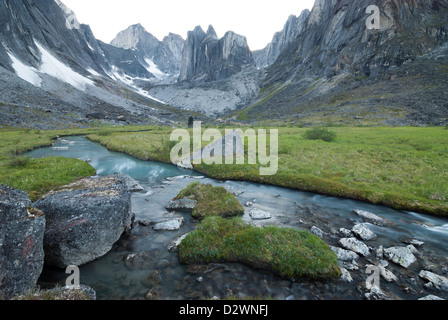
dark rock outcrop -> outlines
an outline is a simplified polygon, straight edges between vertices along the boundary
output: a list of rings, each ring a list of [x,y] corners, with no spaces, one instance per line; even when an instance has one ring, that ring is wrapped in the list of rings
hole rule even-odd
[[[247,118],[271,118],[297,120],[316,118],[323,123],[334,122],[349,123],[381,123],[386,125],[423,124],[437,125],[446,121],[447,115],[446,73],[442,72],[447,64],[448,20],[448,0],[408,0],[386,1],[379,0],[341,1],[317,0],[300,34],[285,48],[276,61],[267,69],[260,96],[254,102]],[[371,5],[377,5],[380,13],[380,29],[368,29],[366,23],[371,15],[365,10]]]
[[[275,34],[271,42],[263,49],[255,51],[253,53],[257,68],[264,68],[269,66],[273,64],[285,48],[296,39],[303,30],[306,24],[308,18],[310,14],[310,10],[304,10],[299,17],[292,15],[289,17],[282,31]]]
[[[111,45],[121,48],[134,50],[141,59],[143,65],[147,64],[150,62],[154,63],[161,71],[167,74],[178,75],[180,71],[181,67],[183,45],[185,41],[181,36],[171,33],[161,41],[160,41],[150,33],[146,31],[144,27],[140,24],[136,24],[122,31],[112,40]]]
[[[205,33],[199,25],[192,31],[188,32],[188,36],[183,50],[182,67],[178,81],[192,80],[196,82],[206,82],[222,80],[227,78],[241,71],[244,66],[254,66],[255,62],[251,51],[248,46],[246,38],[231,31],[228,32],[219,40],[215,31],[211,25]]]
[[[0,298],[8,299],[34,288],[42,271],[44,260],[43,241],[46,222],[42,212],[31,208],[31,202],[26,193],[3,185],[0,188]]]
[[[44,239],[45,263],[49,265],[64,268],[70,265],[80,266],[103,256],[111,250],[113,244],[117,242],[123,233],[130,228],[132,222],[131,201],[131,193],[129,189],[119,176],[111,176],[84,178],[48,194],[33,205],[46,213],[47,226]]]

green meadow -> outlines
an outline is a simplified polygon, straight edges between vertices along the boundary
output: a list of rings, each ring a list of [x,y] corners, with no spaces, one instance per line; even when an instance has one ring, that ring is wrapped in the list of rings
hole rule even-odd
[[[279,127],[279,170],[274,176],[260,176],[259,165],[208,165],[202,164],[194,167],[198,171],[215,179],[243,180],[280,186],[334,196],[355,199],[399,209],[444,216],[448,216],[448,130],[442,127],[342,127],[328,128],[337,135],[330,143],[322,140],[308,140],[305,133],[310,129],[294,127]],[[80,135],[87,135],[89,139],[100,143],[112,150],[126,153],[140,159],[170,163],[170,151],[175,143],[170,142],[170,135],[173,129],[168,127],[110,127],[98,129],[48,131],[0,129],[0,183],[27,191],[33,199],[54,188],[81,177],[94,174],[94,170],[87,163],[74,159],[53,158],[33,160],[22,159],[21,153],[34,148],[51,144],[57,136]]]

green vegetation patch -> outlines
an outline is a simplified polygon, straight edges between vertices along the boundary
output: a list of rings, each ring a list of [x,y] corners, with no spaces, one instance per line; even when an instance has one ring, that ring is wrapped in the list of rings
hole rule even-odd
[[[233,217],[244,214],[244,209],[235,196],[222,187],[217,187],[210,185],[205,185],[198,183],[192,183],[182,190],[174,200],[189,198],[197,201],[197,204],[192,213],[193,217],[202,220],[208,216]]]
[[[51,145],[58,133],[54,131],[33,130],[27,129],[23,130],[11,129],[9,130],[0,130],[0,183],[26,192],[32,201],[36,201],[43,195],[55,188],[65,185],[79,178],[95,175],[95,169],[87,163],[81,160],[58,157],[53,157],[38,159],[31,159],[20,154],[38,147]]]
[[[326,142],[331,142],[335,140],[337,135],[334,131],[330,131],[330,130],[324,127],[316,127],[314,128],[306,131],[304,134],[305,139],[310,140],[322,140]]]
[[[254,227],[246,224],[238,217],[230,220],[219,217],[207,217],[198,227],[183,240],[179,247],[179,257],[182,264],[203,264],[221,262],[233,262],[242,263],[257,269],[267,270],[287,279],[302,279],[317,280],[334,279],[340,277],[340,269],[337,263],[337,257],[323,240],[304,230],[282,228],[271,226],[263,228]]]

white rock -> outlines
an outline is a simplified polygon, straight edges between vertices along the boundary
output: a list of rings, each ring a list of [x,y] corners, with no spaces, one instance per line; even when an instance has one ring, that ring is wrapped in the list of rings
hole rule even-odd
[[[439,297],[434,295],[429,295],[427,296],[426,296],[422,298],[418,299],[419,300],[445,300]]]
[[[343,261],[355,261],[359,259],[359,255],[354,252],[350,250],[346,250],[338,247],[330,246],[330,248],[336,255],[338,260]]]
[[[340,280],[344,281],[345,282],[353,282],[353,279],[350,273],[347,269],[343,268],[340,268],[341,272],[341,276]]]
[[[183,217],[182,218],[178,218],[171,220],[166,221],[158,223],[155,224],[153,228],[157,231],[176,231],[180,229],[185,221]]]
[[[353,233],[351,232],[352,231],[344,228],[341,228],[339,231],[339,232],[342,236],[346,238],[350,238],[353,237]]]
[[[409,240],[405,240],[404,243],[419,247],[425,244],[425,242],[415,239],[407,239]]]
[[[415,255],[419,257],[422,257],[422,254],[412,245],[408,245],[407,248]]]
[[[447,278],[425,270],[422,270],[419,275],[423,279],[427,280],[434,285],[436,289],[444,291],[448,291],[448,280]]]
[[[382,259],[384,255],[384,250],[383,246],[380,246],[376,251],[376,255],[378,259]]]
[[[382,226],[387,224],[387,220],[375,214],[363,210],[359,210],[357,209],[352,211],[361,217],[362,217],[364,221],[370,222],[377,225]]]
[[[322,230],[319,228],[315,226],[314,225],[311,229],[311,233],[314,235],[321,237],[321,238],[325,236],[326,233]]]
[[[249,214],[253,221],[254,220],[264,220],[271,219],[271,217],[272,217],[270,213],[256,208],[254,209],[252,209]]]
[[[365,296],[367,300],[387,300],[389,299],[387,295],[378,287],[376,286],[372,286],[370,290],[370,292],[366,293]]]
[[[343,238],[339,240],[339,244],[344,248],[348,250],[350,250],[356,253],[364,256],[368,256],[370,253],[369,249],[364,243],[360,241],[355,238]]]
[[[178,248],[178,247],[181,243],[189,234],[190,233],[187,233],[176,239],[172,244],[168,246],[168,250],[171,252],[177,252]]]
[[[370,230],[366,225],[367,224],[357,224],[352,228],[352,232],[356,235],[363,240],[367,241],[375,239],[377,237],[375,233]]]
[[[384,249],[384,253],[385,257],[395,263],[400,265],[405,268],[407,268],[412,264],[418,260],[416,258],[408,247],[392,247],[390,248]]]
[[[380,274],[383,278],[385,281],[390,282],[397,281],[398,279],[392,272],[388,270],[384,267],[383,266],[379,266]]]

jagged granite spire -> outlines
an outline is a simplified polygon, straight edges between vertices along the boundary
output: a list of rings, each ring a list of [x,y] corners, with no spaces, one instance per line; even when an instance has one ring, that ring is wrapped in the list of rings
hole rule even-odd
[[[228,32],[219,40],[213,27],[209,26],[206,34],[201,27],[197,26],[193,31],[188,32],[188,36],[184,47],[182,65],[179,81],[192,80],[204,82],[226,79],[228,77],[241,71],[243,66],[250,65],[255,65],[252,53],[249,49],[246,38],[231,31]]]

